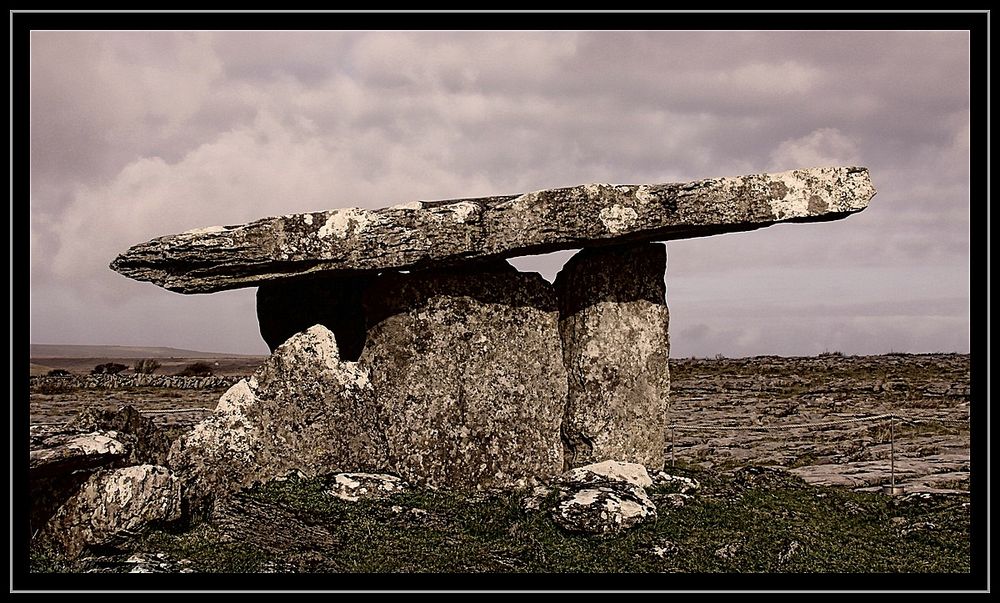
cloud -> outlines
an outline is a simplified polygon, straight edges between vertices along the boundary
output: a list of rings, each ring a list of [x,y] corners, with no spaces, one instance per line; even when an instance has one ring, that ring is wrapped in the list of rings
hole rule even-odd
[[[677,309],[674,343],[684,350],[684,333],[727,354],[779,344],[773,332],[791,337],[785,350],[810,349],[835,332],[867,340],[864,331],[843,326],[854,301],[792,293],[802,313],[826,303],[840,306],[812,326],[803,317],[802,334],[730,324],[723,314],[695,318],[687,309],[696,299],[704,311],[738,285],[752,315],[761,317],[776,274],[794,274],[803,291],[826,290],[831,281],[864,294],[866,301],[922,299],[916,285],[969,291],[953,282],[969,278],[969,46],[963,32],[569,32],[246,32],[34,32],[31,39],[31,233],[32,336],[55,342],[70,314],[80,341],[111,320],[75,317],[128,316],[122,332],[146,333],[149,340],[179,336],[161,324],[144,324],[137,308],[148,302],[164,315],[181,317],[192,308],[236,307],[237,294],[216,306],[125,279],[106,268],[113,256],[148,238],[214,224],[234,224],[269,215],[352,206],[375,207],[411,200],[502,194],[599,181],[622,183],[666,182],[831,164],[866,164],[879,191],[868,210],[839,222],[775,226],[761,231],[670,243],[669,295]],[[512,261],[551,278],[571,252]],[[246,346],[245,333],[217,336],[200,347]],[[907,341],[916,346],[931,345],[933,332]],[[771,281],[753,279],[766,269],[773,270]]]
[[[777,171],[807,167],[813,167],[862,164],[857,146],[853,141],[834,128],[820,128],[800,138],[782,141],[771,154],[771,169]]]

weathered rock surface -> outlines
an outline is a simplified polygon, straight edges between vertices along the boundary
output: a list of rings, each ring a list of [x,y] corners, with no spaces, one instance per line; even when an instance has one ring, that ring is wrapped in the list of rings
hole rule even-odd
[[[98,470],[141,464],[163,464],[169,444],[166,435],[148,418],[142,416],[133,406],[127,405],[114,410],[105,410],[96,406],[86,407],[65,425],[33,425],[30,430],[29,483],[31,505],[30,522],[32,530],[45,525],[59,507],[75,494],[91,474]]]
[[[619,533],[657,516],[656,507],[643,488],[653,484],[645,468],[638,464],[607,461],[574,469],[561,475],[556,483],[559,493],[559,500],[551,515],[557,524],[569,531],[601,535],[611,535]]]
[[[348,501],[369,500],[386,498],[403,491],[407,486],[406,482],[395,476],[384,474],[360,473],[338,473],[331,476],[328,480],[328,485],[325,491],[329,495]]]
[[[85,409],[67,424],[67,429],[83,431],[115,431],[130,436],[130,451],[127,464],[146,464],[161,465],[165,463],[170,444],[168,437],[160,428],[155,425],[151,418],[143,416],[136,408],[130,405],[124,405],[113,411],[94,406]]]
[[[356,362],[364,345],[366,334],[366,323],[361,302],[363,293],[373,278],[365,276],[328,276],[261,284],[257,292],[257,311],[260,333],[272,352],[290,337],[317,324],[322,324],[334,333],[342,359]]]
[[[185,501],[188,513],[194,517],[204,516],[213,501],[254,483],[279,477],[296,470],[309,477],[339,471],[366,471],[384,467],[385,446],[375,422],[373,392],[367,371],[352,362],[341,361],[334,334],[320,324],[294,336],[280,346],[249,380],[242,380],[223,395],[214,413],[175,441],[169,455],[168,464],[185,482]]]
[[[566,374],[562,363],[556,303],[551,286],[538,275],[515,272],[509,265],[494,272],[424,272],[384,277],[366,294],[365,303],[371,325],[360,363],[369,369],[378,399],[388,450],[388,464],[383,468],[415,484],[461,489],[471,489],[525,485],[530,479],[557,475],[564,465],[559,430],[565,402]]]
[[[665,428],[669,390],[669,315],[665,300],[666,249],[663,244],[642,244],[584,249],[572,257],[558,274],[555,283],[560,306],[560,325],[564,362],[568,375],[568,396],[563,432],[567,468],[608,459],[616,459],[662,468],[664,461]]]
[[[43,476],[48,474],[61,473],[105,467],[117,460],[126,458],[130,448],[123,440],[122,434],[113,431],[77,432],[60,432],[44,434],[37,430],[32,435],[32,449],[29,454],[29,472],[33,475]]]
[[[209,227],[163,237],[133,247],[111,262],[111,268],[130,278],[153,282],[170,290],[186,293],[202,293],[250,286],[290,277],[334,271],[348,273],[394,269],[416,269],[605,244],[690,238],[765,227],[778,222],[833,221],[864,209],[875,192],[865,167],[827,167],[667,184],[624,185],[592,184],[497,197],[410,203],[379,209],[351,208],[266,218],[243,225]]]
[[[560,483],[573,485],[602,483],[606,481],[620,481],[629,483],[642,488],[650,487],[654,483],[647,470],[642,464],[612,460],[607,460],[587,465],[569,470],[560,476]]]
[[[41,539],[55,545],[69,558],[75,558],[88,546],[112,546],[149,528],[179,519],[181,513],[180,482],[167,468],[151,465],[139,465],[94,473],[78,492],[59,508],[42,532]]]

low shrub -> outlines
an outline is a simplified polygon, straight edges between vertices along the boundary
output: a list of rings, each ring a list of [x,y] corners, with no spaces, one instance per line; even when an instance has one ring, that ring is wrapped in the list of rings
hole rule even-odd
[[[196,362],[187,366],[175,375],[180,376],[212,376],[213,374],[212,367],[208,364],[204,362]]]
[[[97,365],[92,369],[91,374],[117,374],[127,369],[127,366],[122,364],[109,362]]]

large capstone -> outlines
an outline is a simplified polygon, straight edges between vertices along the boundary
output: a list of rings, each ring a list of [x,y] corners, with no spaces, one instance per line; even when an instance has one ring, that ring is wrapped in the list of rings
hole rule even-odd
[[[460,489],[516,486],[559,473],[564,463],[559,431],[567,388],[559,338],[557,305],[551,285],[535,273],[518,273],[508,266],[491,271],[426,272],[385,276],[366,293],[365,304],[371,325],[360,363],[368,367],[379,402],[388,450],[388,464],[383,468],[413,483]]]
[[[290,337],[317,324],[323,325],[334,333],[342,359],[356,361],[364,345],[366,330],[366,324],[361,304],[362,294],[373,278],[369,276],[321,276],[319,277],[262,283],[257,292],[257,311],[260,333],[272,352]]]
[[[669,345],[664,276],[666,265],[665,244],[641,244],[581,250],[567,262],[555,280],[560,306],[560,328],[564,361],[568,375],[568,396],[563,431],[566,466],[573,467],[613,459],[659,468],[663,466],[664,437],[669,389],[668,361]]]
[[[752,230],[780,222],[808,222],[840,219],[864,209],[875,192],[865,167],[824,167],[678,183],[629,185],[591,184],[502,196],[427,202],[416,201],[379,209],[348,208],[265,218],[243,225],[210,227],[162,237],[134,246],[111,262],[111,268],[126,276],[184,293],[202,293],[250,286],[318,273],[352,274],[400,269],[407,270],[460,265],[470,262],[602,245],[689,238]]]
[[[214,501],[247,486],[286,475],[296,470],[307,476],[344,471],[371,471],[383,468],[385,445],[375,421],[373,392],[367,371],[353,362],[341,361],[334,334],[323,325],[316,325],[282,343],[249,380],[241,380],[223,395],[214,413],[178,439],[171,448],[168,463],[185,482],[186,512],[193,517],[204,517]]]

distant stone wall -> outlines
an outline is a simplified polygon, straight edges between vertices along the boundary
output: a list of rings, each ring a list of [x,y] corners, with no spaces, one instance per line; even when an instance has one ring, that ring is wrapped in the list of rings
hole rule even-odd
[[[30,376],[30,386],[32,390],[43,387],[56,388],[110,388],[153,387],[193,389],[228,388],[243,378],[239,376],[183,376],[136,374],[101,374],[95,375],[63,377],[43,376]]]

